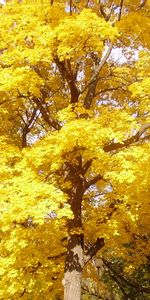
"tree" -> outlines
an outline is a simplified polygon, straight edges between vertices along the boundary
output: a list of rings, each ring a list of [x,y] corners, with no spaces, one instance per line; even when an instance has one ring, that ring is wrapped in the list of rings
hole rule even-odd
[[[149,69],[149,1],[45,1],[9,1],[0,8],[1,41],[0,46],[1,146],[1,231],[1,299],[62,299],[62,279],[64,286],[64,300],[81,300],[81,277],[88,263],[97,255],[110,262],[114,257],[118,257],[124,261],[126,269],[130,273],[148,260],[148,207],[150,170],[149,166],[150,154],[149,140],[150,136]]]

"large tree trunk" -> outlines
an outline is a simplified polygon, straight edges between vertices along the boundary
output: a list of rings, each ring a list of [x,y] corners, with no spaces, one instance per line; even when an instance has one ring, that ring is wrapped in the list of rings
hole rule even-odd
[[[64,300],[80,300],[81,298],[81,272],[73,271],[71,272],[67,272],[66,271],[65,276],[64,295]]]
[[[68,245],[68,250],[66,258],[65,268],[64,283],[64,300],[80,300],[81,298],[81,281],[83,265],[83,235],[74,234],[69,238]]]
[[[65,265],[64,282],[63,280],[64,288],[64,300],[81,300],[81,283],[82,271],[84,266],[97,252],[104,244],[104,239],[97,239],[96,243],[90,247],[86,253],[84,253],[84,235],[80,233],[83,230],[81,208],[82,206],[82,201],[83,195],[86,189],[90,186],[87,182],[85,187],[85,180],[83,177],[91,163],[91,160],[82,167],[82,160],[80,156],[77,156],[76,159],[77,163],[69,165],[67,170],[68,174],[68,178],[72,183],[72,188],[67,191],[69,197],[68,204],[69,202],[74,218],[68,221],[68,234],[69,234],[67,251]],[[93,185],[93,180],[89,183]]]

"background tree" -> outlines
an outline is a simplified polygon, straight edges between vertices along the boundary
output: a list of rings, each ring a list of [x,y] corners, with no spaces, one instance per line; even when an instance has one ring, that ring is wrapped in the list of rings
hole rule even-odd
[[[139,267],[147,263],[149,253],[148,210],[150,168],[149,167],[150,153],[149,140],[150,136],[149,71],[149,1],[45,1],[9,1],[0,8],[0,24],[1,30],[0,55],[1,165],[1,271],[1,288],[0,295],[1,299],[62,299],[62,280],[63,278],[65,300],[79,300],[81,296],[81,276],[90,277],[85,271],[94,256],[100,255],[113,276],[112,263],[115,257],[124,262],[124,268],[132,273]]]

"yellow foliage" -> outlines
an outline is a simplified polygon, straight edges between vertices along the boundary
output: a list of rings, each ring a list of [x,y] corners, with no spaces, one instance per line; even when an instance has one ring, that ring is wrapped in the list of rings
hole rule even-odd
[[[105,244],[101,250],[100,255],[109,259],[118,258],[124,261],[126,274],[131,274],[141,265],[145,263],[148,256],[149,246],[148,238],[149,228],[148,204],[150,192],[149,184],[150,176],[150,139],[149,66],[149,21],[148,17],[149,1],[142,7],[137,6],[137,1],[127,1],[120,12],[118,1],[114,1],[111,14],[109,2],[104,4],[100,11],[98,1],[91,1],[87,9],[87,1],[74,1],[71,8],[68,1],[38,1],[9,1],[0,7],[0,134],[1,151],[0,182],[1,199],[0,204],[0,254],[1,258],[0,277],[0,299],[53,299],[62,297],[62,282],[66,251],[72,250],[69,241],[76,236],[84,255],[88,246],[93,245],[97,239],[104,238]],[[106,284],[98,285],[93,270],[88,264],[84,274],[85,278],[92,277],[88,284],[93,284],[94,280],[105,295]],[[117,55],[121,49],[121,59]],[[84,247],[80,244],[83,237]]]

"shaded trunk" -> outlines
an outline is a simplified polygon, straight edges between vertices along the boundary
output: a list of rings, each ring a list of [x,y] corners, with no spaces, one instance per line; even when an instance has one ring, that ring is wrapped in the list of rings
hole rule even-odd
[[[66,258],[65,268],[64,283],[64,300],[80,300],[81,298],[81,281],[83,266],[83,235],[74,234],[69,238],[68,245],[68,250]]]
[[[92,180],[85,184],[85,180],[83,176],[91,164],[91,160],[82,167],[82,160],[80,156],[76,156],[77,164],[68,164],[67,167],[69,181],[70,179],[72,183],[72,188],[67,191],[69,198],[68,202],[69,202],[72,212],[74,216],[72,220],[68,220],[68,234],[69,234],[65,266],[64,278],[63,282],[64,286],[64,300],[81,300],[81,288],[82,272],[85,265],[95,255],[99,249],[104,246],[104,238],[97,238],[96,242],[84,253],[84,236],[82,233],[83,231],[82,216],[81,212],[82,208],[82,203],[83,195],[85,191],[91,184],[95,184],[95,180],[98,180],[102,177],[98,176],[94,181]]]

